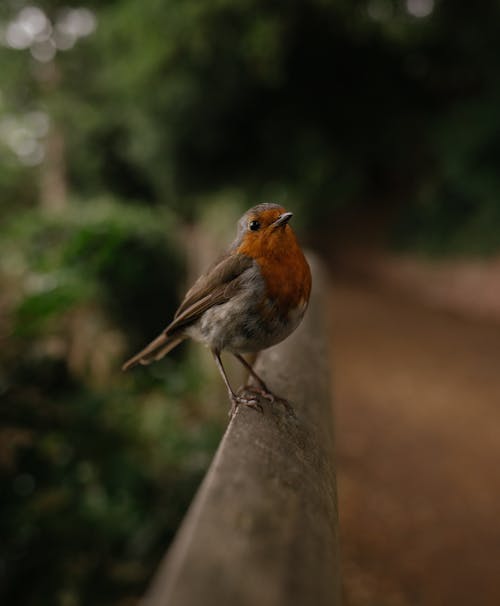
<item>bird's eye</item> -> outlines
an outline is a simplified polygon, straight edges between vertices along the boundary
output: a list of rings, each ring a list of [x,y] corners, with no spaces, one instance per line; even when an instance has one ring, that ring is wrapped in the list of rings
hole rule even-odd
[[[252,220],[249,224],[249,229],[253,231],[255,231],[259,230],[260,226],[260,222],[256,220]]]

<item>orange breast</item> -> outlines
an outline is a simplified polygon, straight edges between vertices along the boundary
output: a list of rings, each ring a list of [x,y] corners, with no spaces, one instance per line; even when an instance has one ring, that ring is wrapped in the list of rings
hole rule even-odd
[[[244,241],[237,251],[252,257],[258,263],[267,286],[269,297],[275,301],[281,313],[285,315],[299,306],[305,306],[309,299],[311,288],[311,274],[308,264],[291,227],[287,225],[284,229],[277,229],[272,233],[265,234],[266,237]]]

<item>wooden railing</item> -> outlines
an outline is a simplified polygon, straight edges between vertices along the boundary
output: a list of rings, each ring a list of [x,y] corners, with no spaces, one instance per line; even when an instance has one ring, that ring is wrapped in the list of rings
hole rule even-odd
[[[340,602],[336,484],[334,467],[329,334],[326,311],[328,287],[327,280],[318,262],[312,259],[314,287],[309,309],[300,328],[283,343],[261,354],[256,367],[273,391],[287,398],[295,409],[295,416],[280,404],[263,402],[264,414],[241,406],[230,423],[213,461],[171,548],[164,559],[143,602],[144,606],[337,606]]]

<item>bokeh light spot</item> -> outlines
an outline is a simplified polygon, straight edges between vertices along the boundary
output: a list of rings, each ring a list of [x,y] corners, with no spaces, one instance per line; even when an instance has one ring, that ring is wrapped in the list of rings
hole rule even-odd
[[[407,0],[406,4],[408,13],[413,16],[419,18],[424,18],[428,16],[433,12],[434,8],[434,0]]]

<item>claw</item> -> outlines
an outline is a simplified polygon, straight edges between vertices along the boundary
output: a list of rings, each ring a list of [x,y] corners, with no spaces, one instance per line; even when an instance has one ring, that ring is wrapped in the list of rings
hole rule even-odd
[[[239,405],[244,405],[250,408],[257,410],[263,414],[263,408],[261,404],[255,399],[251,398],[251,399],[241,396],[237,395],[238,396],[231,397],[231,408],[228,414],[229,417],[232,418],[236,412]]]
[[[245,385],[240,391],[247,393],[254,394],[261,397],[265,399],[271,403],[277,403],[282,404],[286,411],[292,416],[296,418],[296,415],[294,409],[290,403],[284,398],[276,395],[271,392],[266,388],[262,388],[257,386],[251,385]],[[258,407],[262,412],[262,406],[259,405]]]
[[[271,403],[275,402],[278,398],[267,389],[257,387],[248,385],[241,388],[246,392],[258,395],[269,401]]]

